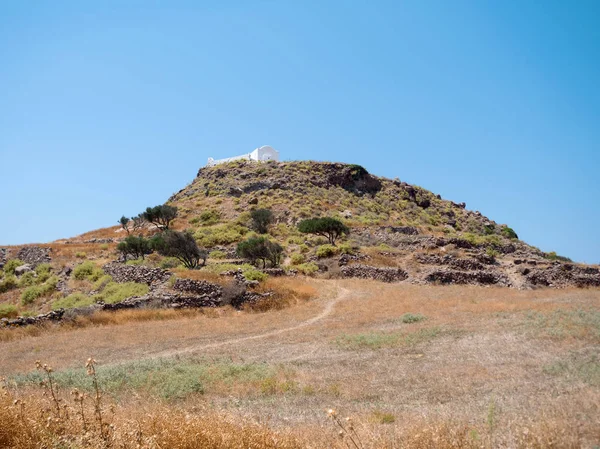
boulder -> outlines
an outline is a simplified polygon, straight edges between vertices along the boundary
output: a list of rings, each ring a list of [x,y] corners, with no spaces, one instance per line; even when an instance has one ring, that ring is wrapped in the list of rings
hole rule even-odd
[[[32,266],[28,264],[25,264],[15,268],[14,272],[17,277],[18,277],[28,272],[34,271],[33,270]]]

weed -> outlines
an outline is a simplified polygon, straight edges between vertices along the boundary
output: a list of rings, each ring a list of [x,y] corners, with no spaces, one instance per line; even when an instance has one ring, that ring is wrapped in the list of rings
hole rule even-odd
[[[427,318],[423,315],[421,314],[417,314],[407,313],[403,315],[402,314],[401,320],[402,322],[407,324],[416,323],[424,320]]]

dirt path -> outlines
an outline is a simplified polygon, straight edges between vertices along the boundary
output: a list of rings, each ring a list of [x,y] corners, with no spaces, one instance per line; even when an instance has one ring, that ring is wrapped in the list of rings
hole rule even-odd
[[[338,293],[335,298],[328,301],[321,313],[311,318],[301,322],[293,326],[270,331],[264,333],[243,337],[235,338],[207,344],[194,345],[183,348],[159,352],[148,356],[142,357],[137,360],[144,360],[156,358],[167,358],[192,353],[197,351],[213,349],[228,345],[240,343],[253,340],[271,337],[294,331],[314,324],[324,319],[332,313],[336,304],[350,296],[351,292],[347,289],[338,285]]]

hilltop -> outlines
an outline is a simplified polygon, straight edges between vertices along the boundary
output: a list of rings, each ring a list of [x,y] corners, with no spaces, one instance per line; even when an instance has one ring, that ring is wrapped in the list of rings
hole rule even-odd
[[[462,204],[448,200],[423,188],[402,181],[375,176],[359,165],[310,161],[257,163],[244,160],[201,168],[190,184],[170,197],[166,204],[177,208],[177,217],[172,224],[173,229],[190,231],[200,247],[206,249],[209,255],[207,266],[195,273],[177,267],[178,263],[156,254],[135,263],[149,268],[179,269],[179,277],[191,277],[226,283],[218,274],[243,268],[247,279],[258,280],[264,278],[236,255],[237,244],[257,234],[252,228],[251,211],[266,208],[273,214],[266,236],[284,249],[283,269],[271,270],[271,274],[300,274],[330,278],[353,277],[414,284],[460,284],[493,285],[523,289],[545,287],[600,286],[600,273],[597,268],[575,264],[553,253],[547,254],[518,239],[517,233],[508,224],[499,224]],[[42,262],[44,275],[26,281],[5,277],[0,300],[17,305],[21,296],[20,310],[43,312],[64,305],[87,305],[103,298],[98,292],[102,285],[80,285],[71,280],[69,271],[86,260],[99,267],[117,259],[116,246],[127,235],[123,228],[115,226],[33,248],[14,247],[0,250],[0,263],[16,258],[35,267]],[[350,231],[333,247],[322,237],[301,233],[296,226],[302,220],[315,217],[332,217],[344,223]],[[36,287],[44,279],[54,282],[32,296],[47,297],[47,301],[23,300],[24,289]],[[112,300],[147,294],[149,289],[131,284],[132,291],[119,293]],[[147,223],[137,233],[150,236],[159,232],[158,228]],[[64,300],[62,296],[80,294],[74,301]]]

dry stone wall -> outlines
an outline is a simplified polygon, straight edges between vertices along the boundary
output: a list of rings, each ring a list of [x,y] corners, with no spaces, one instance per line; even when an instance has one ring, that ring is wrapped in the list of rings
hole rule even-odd
[[[16,258],[30,265],[34,268],[38,265],[45,263],[50,263],[51,259],[50,255],[51,249],[49,248],[43,248],[35,246],[27,246],[20,249],[16,254]]]
[[[342,276],[349,278],[371,279],[389,283],[394,282],[399,282],[407,279],[408,275],[405,271],[400,268],[390,267],[376,267],[359,264],[354,264],[341,267]]]
[[[503,274],[495,271],[485,270],[467,272],[443,268],[429,273],[425,278],[426,283],[455,284],[488,285],[512,286],[507,277]]]
[[[171,277],[171,273],[166,270],[158,268],[151,268],[143,266],[135,266],[116,263],[113,262],[105,265],[102,267],[105,273],[110,275],[115,282],[122,283],[131,282],[144,283],[151,286],[164,283]]]

